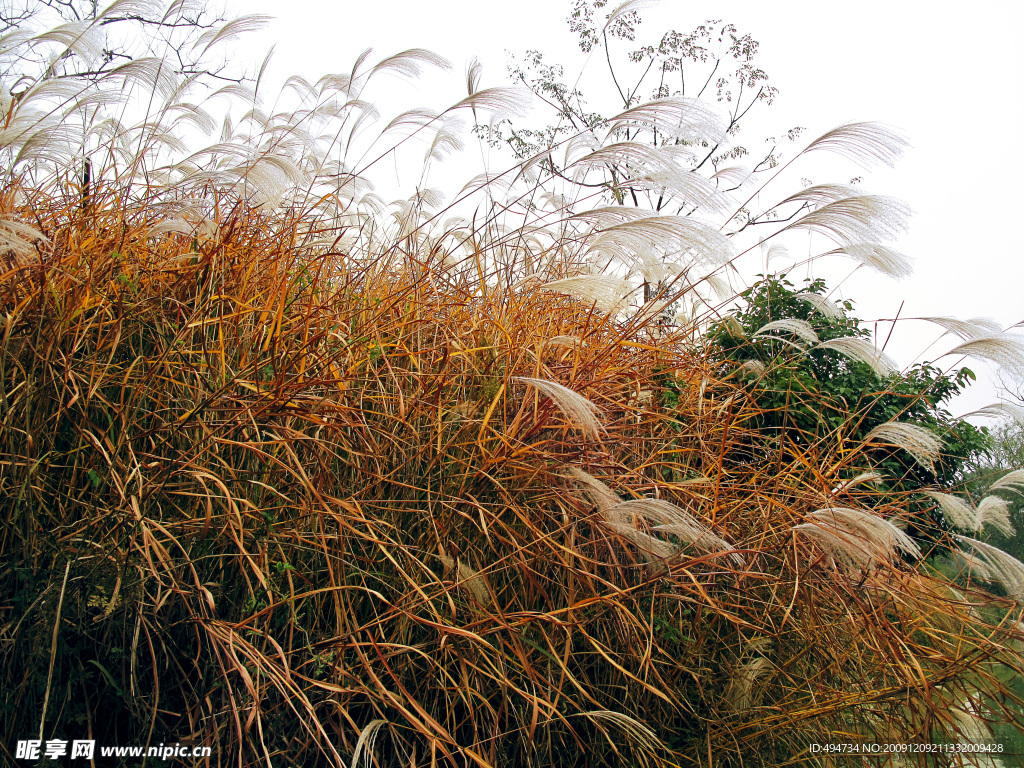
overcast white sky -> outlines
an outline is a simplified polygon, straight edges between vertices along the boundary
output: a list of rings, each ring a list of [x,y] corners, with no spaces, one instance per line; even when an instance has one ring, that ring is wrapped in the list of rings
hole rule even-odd
[[[760,137],[797,125],[806,126],[808,139],[850,120],[876,120],[901,128],[913,145],[893,171],[884,168],[865,174],[853,165],[837,174],[809,164],[793,170],[792,188],[805,176],[817,183],[845,181],[863,174],[865,191],[901,197],[915,210],[910,232],[895,245],[914,259],[915,275],[898,283],[863,269],[843,286],[843,295],[856,301],[862,319],[891,318],[903,302],[902,316],[953,315],[964,318],[987,316],[1008,325],[1024,319],[1024,241],[1017,227],[1024,209],[1024,143],[1022,139],[1024,54],[1015,39],[1024,19],[1024,4],[981,0],[970,3],[861,0],[843,5],[797,0],[665,0],[644,12],[640,38],[655,43],[665,29],[688,32],[708,18],[731,22],[761,43],[758,61],[780,93],[774,105],[763,110],[757,129],[746,127],[740,136],[753,146]],[[346,72],[364,48],[373,47],[375,59],[413,47],[430,48],[455,64],[452,72],[412,87],[394,79],[391,83],[398,108],[451,103],[465,94],[463,70],[472,55],[484,64],[483,85],[505,85],[506,50],[538,49],[574,76],[582,60],[565,23],[571,0],[519,0],[503,3],[457,0],[358,2],[311,0],[235,0],[235,12],[269,14],[277,18],[268,29],[249,37],[244,49],[255,57],[273,43],[277,46],[272,73],[276,80],[295,73],[313,79],[327,72]],[[906,364],[939,335],[923,322],[898,327],[887,350]],[[958,410],[981,406],[995,398],[994,387],[980,387]],[[932,349],[931,357],[952,345],[948,338]]]

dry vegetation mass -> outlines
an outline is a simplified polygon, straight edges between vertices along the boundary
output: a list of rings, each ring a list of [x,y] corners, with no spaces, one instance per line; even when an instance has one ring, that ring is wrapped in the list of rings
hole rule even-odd
[[[358,71],[306,88],[307,110],[250,116],[209,151],[169,161],[185,94],[141,66],[105,80],[40,79],[15,98],[5,91],[0,146],[8,157],[0,200],[0,685],[0,732],[18,738],[94,738],[101,744],[193,743],[212,747],[211,766],[755,766],[859,764],[808,751],[811,743],[990,742],[989,724],[1022,719],[1008,681],[1021,672],[1023,565],[983,543],[950,534],[1002,519],[992,501],[980,513],[935,480],[933,504],[877,473],[880,444],[909,452],[905,464],[926,467],[941,459],[940,434],[892,420],[858,437],[861,416],[798,440],[763,426],[775,412],[708,338],[722,317],[705,290],[734,254],[727,229],[636,207],[606,206],[583,195],[530,208],[522,202],[544,190],[525,162],[499,184],[486,182],[476,218],[441,223],[428,193],[380,210],[355,168],[332,160],[323,133],[356,130],[366,78]],[[884,200],[820,191],[804,228],[823,227],[862,257]],[[678,99],[623,116],[609,127],[605,147],[587,147],[585,168],[637,169],[647,161],[615,132],[705,114]],[[166,105],[137,124],[96,117],[123,81],[147,79]],[[671,255],[693,267],[668,293],[638,297],[629,267]],[[894,138],[852,125],[808,146],[884,155]],[[881,383],[899,379],[869,343],[850,340],[823,349],[853,359]],[[792,319],[761,331],[794,347],[819,343]],[[69,126],[87,127],[93,161],[88,181],[71,146]],[[506,106],[510,94],[473,88],[459,110]],[[975,576],[934,565],[937,552],[957,550]],[[913,754],[906,764],[958,764],[962,756]],[[445,122],[420,114],[408,118],[436,138]],[[668,324],[665,299],[689,304],[686,318]],[[384,66],[414,68],[427,54],[413,52]],[[960,523],[927,523],[939,504]],[[628,269],[596,269],[597,256]]]

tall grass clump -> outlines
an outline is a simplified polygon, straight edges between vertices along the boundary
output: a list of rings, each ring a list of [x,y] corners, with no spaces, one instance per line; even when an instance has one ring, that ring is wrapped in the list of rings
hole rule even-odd
[[[865,342],[822,342],[810,321],[778,318],[749,335],[726,311],[729,266],[743,249],[720,186],[634,136],[655,126],[691,142],[726,140],[712,109],[692,99],[658,100],[500,174],[473,180],[448,209],[430,189],[386,206],[364,174],[391,145],[426,136],[430,164],[459,142],[454,116],[519,109],[522,93],[481,88],[471,70],[467,96],[445,113],[414,110],[391,121],[368,151],[354,149],[376,117],[367,91],[377,72],[447,64],[417,49],[311,83],[293,77],[294,109],[265,112],[258,92],[242,94],[248,112],[220,127],[157,59],[99,80],[44,78],[2,101],[0,221],[0,581],[3,591],[0,730],[14,738],[94,738],[101,744],[188,743],[212,747],[209,765],[612,766],[843,764],[842,756],[809,753],[812,743],[986,743],[991,723],[1021,723],[1007,680],[1021,672],[1023,565],[974,537],[985,522],[1002,520],[992,504],[959,517],[940,495],[956,492],[940,472],[886,484],[879,469],[895,455],[907,466],[942,464],[941,435],[889,413],[880,427],[855,409],[827,429],[786,432],[752,382],[814,353],[864,366],[884,389],[905,381]],[[891,233],[900,204],[831,186],[784,198],[806,212],[776,229],[823,231],[845,257],[884,266],[898,257],[873,240]],[[702,200],[710,219],[618,204],[595,194],[585,180],[612,167],[622,179]],[[877,125],[850,124],[807,145],[886,160],[900,139]],[[957,348],[1002,359],[1020,354],[1009,334],[988,334]],[[726,327],[755,352],[741,360],[708,343]],[[903,755],[907,764],[959,764],[956,750]],[[198,151],[177,133],[186,115],[191,133],[215,134],[216,142]],[[566,152],[570,173],[542,173],[552,151]],[[814,404],[814,391],[793,388],[791,400]],[[53,45],[51,38],[7,41],[10,46]]]

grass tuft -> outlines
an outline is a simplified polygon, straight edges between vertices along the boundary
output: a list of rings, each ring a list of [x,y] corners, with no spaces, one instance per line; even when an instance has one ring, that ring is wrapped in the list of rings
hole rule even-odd
[[[698,290],[726,283],[694,272],[690,286],[665,287],[669,256],[715,271],[734,253],[725,233],[689,218],[620,207],[550,214],[555,223],[505,225],[512,204],[493,196],[489,213],[436,226],[439,197],[427,189],[387,210],[346,163],[308,155],[329,115],[368,121],[372,105],[357,98],[372,73],[447,65],[438,55],[417,49],[304,89],[311,100],[335,91],[346,98],[291,117],[252,114],[211,149],[160,166],[143,143],[128,168],[114,163],[84,185],[41,171],[61,129],[78,111],[31,122],[32,92],[5,108],[26,144],[9,132],[0,150],[39,163],[33,172],[15,162],[0,188],[0,584],[0,731],[51,738],[71,733],[107,744],[187,743],[211,747],[218,765],[765,766],[826,763],[809,745],[843,741],[952,742],[981,736],[990,722],[1019,721],[1020,704],[1005,681],[1021,672],[1023,565],[981,541],[944,536],[936,546],[967,547],[978,567],[959,592],[894,521],[922,515],[908,493],[887,491],[867,455],[880,444],[904,449],[925,467],[939,460],[939,439],[919,425],[891,421],[850,442],[844,424],[788,442],[755,427],[768,407],[699,341],[718,316]],[[829,233],[855,257],[863,237],[899,228],[903,209],[874,196],[830,201],[791,224]],[[622,113],[613,125],[638,132],[667,119],[686,137],[719,131],[709,112],[691,100],[665,100]],[[851,123],[818,139],[810,149],[841,146],[856,160],[888,162],[904,141],[888,130]],[[519,110],[522,93],[480,88],[469,72],[470,96],[451,109]],[[784,319],[762,326],[759,343],[818,340],[810,323]],[[618,141],[581,159],[588,167],[661,158]],[[644,305],[625,305],[627,279],[591,271],[604,258],[644,276]],[[1011,340],[992,336],[960,345],[990,358],[1012,357]],[[118,74],[166,90],[159,66],[141,61]],[[667,305],[679,298],[695,310],[680,328],[666,322]],[[866,343],[840,350],[872,365],[881,361]],[[416,111],[403,120],[419,131],[438,117]],[[1000,526],[1004,507],[988,501],[981,518]],[[798,393],[803,407],[827,408],[810,389]],[[213,32],[208,41],[257,23],[256,18]],[[857,508],[830,505],[837,494],[854,496]],[[744,370],[758,378],[770,369],[756,360]],[[137,135],[162,129],[168,109]],[[944,511],[966,512],[935,491]]]

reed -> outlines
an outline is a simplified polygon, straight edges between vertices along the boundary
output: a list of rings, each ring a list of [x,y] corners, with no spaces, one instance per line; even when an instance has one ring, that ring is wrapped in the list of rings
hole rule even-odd
[[[759,401],[698,342],[722,314],[701,293],[738,251],[728,236],[694,218],[588,202],[589,187],[572,185],[542,204],[530,161],[476,187],[489,206],[468,222],[425,190],[389,209],[375,198],[364,173],[379,157],[354,161],[345,148],[373,113],[365,91],[374,74],[446,63],[427,51],[410,51],[312,84],[293,80],[304,107],[271,115],[255,107],[206,150],[179,152],[172,125],[185,112],[204,126],[204,110],[158,66],[139,66],[109,83],[35,84],[17,100],[5,95],[0,149],[9,161],[0,194],[0,582],[3,596],[0,731],[15,737],[68,737],[96,738],[101,744],[192,743],[211,746],[215,765],[696,766],[835,764],[839,759],[807,752],[813,742],[984,740],[988,722],[1021,721],[1006,675],[1021,673],[1020,563],[974,539],[943,539],[987,570],[966,583],[936,570],[898,523],[915,512],[909,496],[877,489],[871,450],[890,442],[926,464],[938,457],[937,438],[896,422],[853,442],[842,428],[802,445],[781,446],[754,428]],[[868,261],[862,240],[897,227],[903,209],[881,198],[836,195],[793,224],[829,233]],[[711,111],[692,101],[667,100],[624,112],[607,131],[686,122],[687,136],[722,133]],[[127,76],[146,83],[163,105],[136,125],[98,121],[96,109]],[[807,145],[888,160],[900,139],[878,126],[853,123]],[[573,172],[611,163],[658,170],[662,155],[600,136]],[[673,295],[640,299],[637,281],[670,260],[692,269]],[[448,111],[515,109],[522,94],[478,87],[469,75],[469,95]],[[409,113],[393,123],[431,134],[430,162],[450,129],[447,114]],[[95,176],[83,189],[69,126],[86,127]],[[1012,342],[989,334],[955,350],[1013,361]],[[818,343],[811,328],[778,321],[762,335]],[[838,350],[887,372],[888,362],[861,343]],[[686,324],[665,325],[668,298],[690,307]],[[1014,587],[1008,596],[978,585],[1000,576]],[[1002,522],[991,502],[977,519]]]

